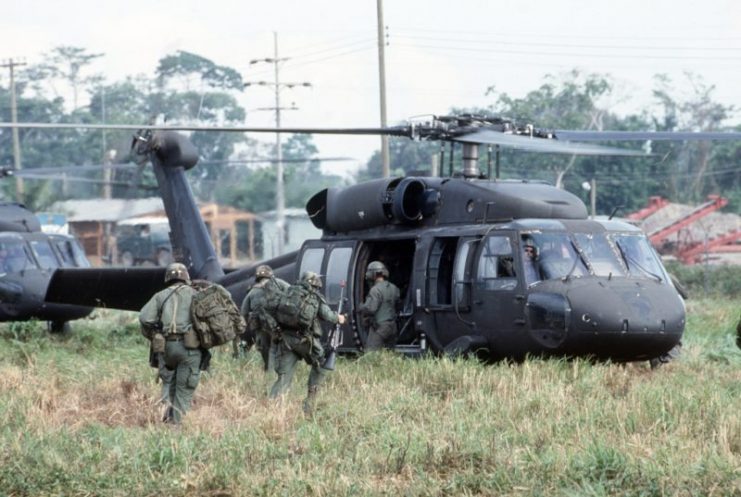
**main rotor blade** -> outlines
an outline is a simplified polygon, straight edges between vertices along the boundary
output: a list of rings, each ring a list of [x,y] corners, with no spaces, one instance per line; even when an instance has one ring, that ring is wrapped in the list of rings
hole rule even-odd
[[[567,130],[555,130],[554,133],[557,139],[561,140],[590,141],[697,141],[705,140],[712,141],[718,141],[741,140],[741,132],[670,132],[664,131],[660,132],[640,131],[589,131]]]
[[[15,176],[20,176],[27,173],[38,174],[74,173],[80,173],[100,171],[105,169],[118,170],[129,170],[138,167],[135,163],[128,163],[126,164],[110,164],[88,165],[75,165],[48,167],[40,167],[26,166],[22,169],[18,170],[11,168],[0,168],[0,172],[5,172]]]
[[[199,162],[200,165],[209,164],[209,165],[222,164],[230,165],[235,164],[245,164],[276,163],[279,161],[275,158],[259,158],[255,159],[236,159],[214,160]],[[334,161],[338,162],[349,161],[357,161],[357,159],[350,157],[318,157],[314,158],[297,158],[281,159],[281,162],[286,163],[298,163],[321,162],[327,162]]]
[[[87,183],[109,185],[127,187],[132,187],[144,190],[157,190],[159,187],[137,184],[132,184],[124,182],[114,181],[109,181],[72,176],[45,174],[37,174],[25,172],[21,172],[18,176],[28,180],[63,181]]]
[[[481,144],[495,144],[534,152],[557,153],[576,155],[635,156],[647,156],[643,151],[630,150],[584,144],[561,142],[550,139],[524,136],[486,130],[475,131],[475,132],[455,137],[451,140],[462,142]]]
[[[256,127],[208,126],[178,125],[139,125],[105,124],[61,123],[20,123],[0,122],[0,128],[41,129],[80,129],[103,130],[128,130],[132,131],[143,130],[199,131],[241,132],[250,133],[284,133],[317,134],[358,135],[378,135],[401,136],[411,136],[411,127],[405,126],[378,128],[278,128]]]

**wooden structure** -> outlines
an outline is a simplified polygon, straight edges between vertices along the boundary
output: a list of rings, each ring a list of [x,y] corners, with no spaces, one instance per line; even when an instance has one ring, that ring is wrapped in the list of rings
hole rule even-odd
[[[79,240],[92,264],[97,265],[109,264],[116,261],[115,252],[116,242],[114,234],[118,221],[157,216],[166,217],[161,199],[157,197],[148,199],[109,199],[73,200],[54,203],[53,211],[66,213],[71,233]],[[214,203],[200,204],[200,211],[209,232],[217,254],[223,264],[234,267],[242,263],[254,261],[262,258],[262,241],[261,218],[254,214]]]
[[[226,206],[220,206],[214,202],[200,205],[201,215],[210,233],[217,255],[227,260],[233,268],[246,258],[252,262],[262,257],[262,252],[256,235],[260,219],[255,214],[239,210]],[[246,227],[240,231],[240,225]]]
[[[158,197],[141,199],[104,199],[70,200],[57,202],[52,205],[51,211],[66,214],[70,232],[78,239],[91,263],[96,266],[110,263],[110,257],[116,241],[112,237],[117,222],[127,217],[136,216],[156,210],[163,209],[162,200]]]

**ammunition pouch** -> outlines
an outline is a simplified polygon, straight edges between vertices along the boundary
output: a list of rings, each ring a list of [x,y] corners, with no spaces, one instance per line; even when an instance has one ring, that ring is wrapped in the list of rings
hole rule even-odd
[[[163,334],[159,332],[155,332],[152,336],[151,341],[151,348],[152,352],[156,354],[165,352],[165,344],[166,340]]]
[[[195,330],[191,327],[184,333],[183,338],[184,345],[186,349],[197,349],[201,347],[200,341],[198,335]]]
[[[141,333],[146,339],[151,341],[154,335],[158,333],[162,334],[162,322],[154,324],[142,324],[140,329]]]

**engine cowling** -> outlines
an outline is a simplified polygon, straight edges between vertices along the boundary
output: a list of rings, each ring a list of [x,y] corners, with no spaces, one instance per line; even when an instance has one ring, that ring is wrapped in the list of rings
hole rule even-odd
[[[393,223],[412,224],[421,221],[430,209],[430,197],[435,197],[420,178],[386,178],[362,183],[344,188],[331,188],[323,190],[312,197],[307,204],[307,211],[313,223],[317,228],[336,232],[345,232],[366,229]]]

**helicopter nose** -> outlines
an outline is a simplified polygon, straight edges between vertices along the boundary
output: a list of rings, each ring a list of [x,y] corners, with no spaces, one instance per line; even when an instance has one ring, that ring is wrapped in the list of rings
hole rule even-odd
[[[591,347],[597,351],[597,355],[619,360],[651,359],[669,350],[681,340],[685,322],[684,304],[672,286],[652,281],[594,279],[578,283],[568,289],[567,298],[570,303],[569,336],[570,348],[580,349],[584,347]]]

